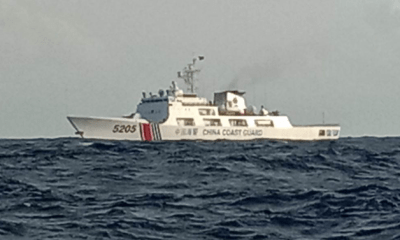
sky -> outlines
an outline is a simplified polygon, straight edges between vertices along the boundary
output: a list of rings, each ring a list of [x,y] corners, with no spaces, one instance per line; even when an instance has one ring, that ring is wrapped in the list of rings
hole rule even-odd
[[[205,55],[205,60],[199,65],[201,69],[197,91],[199,95],[211,99],[215,91],[239,89],[246,92],[247,103],[258,108],[263,105],[269,110],[279,110],[281,114],[288,115],[293,124],[339,123],[342,128],[341,136],[400,136],[400,2],[396,0],[340,0],[332,1],[310,0],[280,0],[238,1],[234,0],[204,1],[171,0],[167,1],[129,0],[110,1],[100,0],[73,0],[65,1],[43,0],[0,0],[0,138],[22,138],[74,136],[74,130],[66,119],[67,115],[113,117],[126,115],[135,111],[143,91],[156,93],[160,89],[167,89],[174,80],[184,89],[183,81],[176,78],[176,72],[182,70],[196,55]]]

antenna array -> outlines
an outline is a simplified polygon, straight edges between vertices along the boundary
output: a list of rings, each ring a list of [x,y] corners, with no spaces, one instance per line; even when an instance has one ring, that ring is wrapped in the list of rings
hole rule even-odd
[[[184,81],[187,86],[188,84],[188,90],[190,90],[192,94],[193,92],[194,94],[195,86],[195,81],[198,79],[195,79],[195,74],[200,72],[200,69],[196,69],[195,66],[197,60],[202,61],[204,58],[204,56],[199,56],[195,58],[193,58],[193,62],[188,64],[189,65],[182,70],[183,71],[178,72],[178,78],[182,78]]]

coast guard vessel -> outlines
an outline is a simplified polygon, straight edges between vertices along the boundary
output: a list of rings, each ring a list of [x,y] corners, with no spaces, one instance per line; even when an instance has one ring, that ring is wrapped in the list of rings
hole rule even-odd
[[[282,116],[277,112],[269,112],[261,106],[260,112],[256,111],[255,107],[246,105],[245,93],[237,90],[230,90],[214,93],[214,99],[210,101],[194,93],[195,85],[195,76],[201,71],[195,67],[196,61],[203,60],[203,55],[193,59],[193,61],[178,74],[178,78],[182,78],[190,91],[186,94],[174,81],[168,90],[159,90],[158,95],[143,93],[143,97],[137,107],[137,111],[130,116],[114,118],[106,117],[83,117],[67,116],[69,121],[75,129],[77,134],[83,138],[98,139],[147,141],[158,141],[169,140],[173,141],[186,140],[204,140],[208,141],[225,140],[257,140],[261,139],[306,141],[327,140],[334,140],[339,138],[340,126],[336,124],[307,125],[299,126],[292,125],[287,116]]]

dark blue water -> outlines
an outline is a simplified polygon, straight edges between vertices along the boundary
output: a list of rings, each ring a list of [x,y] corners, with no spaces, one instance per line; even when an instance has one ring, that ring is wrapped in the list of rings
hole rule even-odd
[[[335,142],[273,142],[269,141],[251,142],[177,142],[151,143],[95,141],[67,138],[54,139],[18,140],[0,140],[0,239],[331,239],[400,239],[400,138],[345,138]]]

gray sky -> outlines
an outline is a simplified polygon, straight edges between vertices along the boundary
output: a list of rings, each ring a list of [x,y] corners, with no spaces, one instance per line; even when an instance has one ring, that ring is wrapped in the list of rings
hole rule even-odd
[[[135,111],[143,90],[154,93],[167,88],[172,80],[176,80],[176,72],[183,68],[195,54],[204,54],[207,59],[202,63],[198,93],[211,99],[213,91],[237,88],[246,91],[248,103],[257,106],[264,105],[270,110],[277,110],[289,116],[293,124],[314,124],[322,122],[322,112],[325,112],[325,123],[341,123],[342,135],[351,136],[370,135],[400,135],[400,102],[398,96],[400,88],[400,2],[396,0],[350,0],[323,1],[319,0],[201,1],[140,1],[124,0],[114,1],[92,0],[81,1],[27,0],[0,0],[0,137],[42,137],[73,136],[74,131],[66,119],[66,115],[91,116],[121,116]],[[177,80],[179,86],[183,87],[183,81]]]

